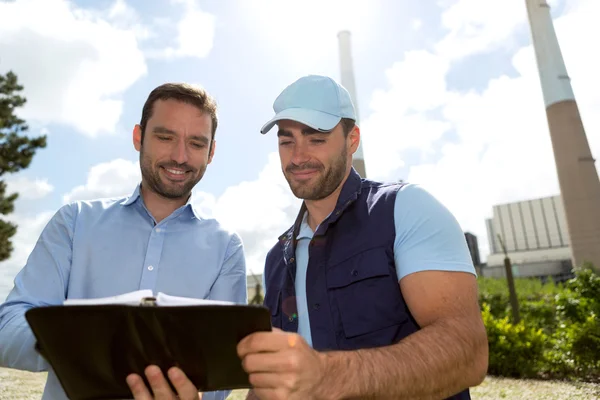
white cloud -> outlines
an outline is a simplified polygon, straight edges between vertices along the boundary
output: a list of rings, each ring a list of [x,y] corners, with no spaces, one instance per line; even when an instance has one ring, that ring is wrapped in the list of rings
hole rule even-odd
[[[24,266],[40,234],[54,213],[55,212],[44,212],[33,216],[16,213],[3,218],[8,221],[17,224],[17,233],[13,236],[12,241],[14,249],[9,259],[0,263],[0,303],[4,301],[9,292],[12,288],[14,279],[16,275]]]
[[[48,123],[61,123],[71,125],[80,131],[91,136],[104,132],[113,132],[122,112],[121,94],[146,73],[146,64],[133,31],[115,27],[107,21],[81,9],[64,0],[22,0],[14,2],[0,2],[0,52],[2,56],[0,68],[14,70],[24,87],[28,101],[22,113],[25,118]]]
[[[113,4],[106,10],[100,10],[99,15],[104,17],[120,29],[132,30],[140,40],[148,39],[157,36],[157,33],[142,23],[142,19],[137,11],[124,0],[115,0]]]
[[[301,201],[294,197],[282,173],[278,153],[271,153],[268,158],[268,162],[256,180],[246,182],[230,187],[218,198],[210,194],[198,192],[198,199],[196,203],[203,210],[216,219],[225,226],[234,230],[241,235],[245,248],[248,269],[255,273],[262,273],[266,254],[269,249],[276,243],[278,236],[284,232],[293,222],[298,212]]]
[[[177,32],[175,38],[176,46],[170,46],[163,49],[146,51],[147,55],[152,58],[164,58],[168,59],[182,57],[192,57],[203,58],[207,56],[212,49],[214,40],[216,23],[215,16],[200,9],[194,0],[173,0],[172,3],[182,3],[184,6],[183,16],[177,24],[176,27]]]
[[[373,32],[377,31],[377,16],[382,14],[384,6],[381,1],[343,0],[312,0],[294,1],[253,0],[236,2],[236,11],[248,21],[253,21],[253,36],[256,40],[268,42],[273,51],[278,68],[284,68],[290,73],[304,74],[308,71],[319,73],[338,63],[338,33],[343,30],[351,30],[354,45],[370,46],[371,40],[375,40]]]
[[[492,0],[460,0],[445,11],[442,17],[442,26],[450,31],[446,37],[437,45],[438,52],[447,58],[457,59],[481,51],[490,51],[504,43],[518,25],[524,21],[525,15],[525,6],[524,1],[511,1],[499,3]]]
[[[186,0],[181,18],[178,22],[167,13],[153,20],[143,21],[137,11],[124,0],[116,0],[103,9],[82,8],[68,0],[20,0],[12,2],[0,2],[0,72],[14,70],[23,86],[27,104],[19,112],[23,118],[43,124],[56,123],[68,125],[89,136],[115,133],[123,108],[122,94],[147,73],[146,57],[205,57],[212,49],[216,17],[197,8],[193,2]],[[175,25],[177,32],[170,41],[170,31]],[[168,48],[163,41],[176,43]]]
[[[370,106],[372,113],[360,123],[363,134],[364,151],[369,176],[385,179],[391,178],[398,168],[405,164],[399,154],[406,150],[422,149],[427,152],[429,146],[440,138],[451,127],[448,121],[432,118],[429,113],[449,101],[452,94],[448,92],[445,77],[450,65],[448,61],[427,51],[413,51],[406,53],[404,61],[395,63],[386,73],[387,82],[393,90],[378,90],[374,92]]]
[[[371,104],[372,112],[362,125],[367,169],[374,178],[401,178],[423,185],[449,207],[464,229],[477,234],[483,255],[487,256],[488,248],[484,221],[491,213],[492,204],[555,194],[559,192],[555,166],[533,48],[528,46],[515,52],[512,61],[518,75],[515,79],[504,76],[490,80],[484,89],[452,93],[445,85],[448,64],[459,58],[483,49],[490,50],[514,33],[520,23],[526,22],[524,4],[508,4],[498,7],[471,4],[471,0],[462,0],[449,8],[443,19],[446,25],[453,29],[437,48],[439,52],[434,54],[421,53],[417,58],[413,52],[387,71],[389,89],[376,93]],[[600,154],[600,118],[596,111],[600,106],[600,96],[594,88],[600,85],[596,71],[600,68],[600,59],[589,56],[589,48],[582,40],[600,35],[600,30],[592,18],[600,12],[600,4],[593,0],[580,0],[576,7],[568,8],[569,12],[554,22],[582,114],[593,153],[597,158]],[[418,149],[423,156],[430,155],[432,148],[440,149],[433,162],[419,162],[410,166],[405,176],[398,176],[406,150]],[[449,141],[442,133],[449,133],[453,139]],[[450,43],[458,48],[443,47]],[[478,67],[487,68],[484,62]],[[435,113],[429,112],[439,106]]]
[[[53,191],[54,187],[50,184],[47,179],[38,179],[32,180],[25,177],[18,177],[20,178],[11,179],[6,181],[7,185],[7,195],[16,192],[19,194],[19,199],[37,200],[43,198]]]
[[[129,195],[133,190],[136,184],[140,183],[141,175],[138,161],[134,162],[122,159],[116,159],[108,162],[98,164],[92,167],[89,172],[86,184],[75,187],[63,197],[63,202],[67,203],[78,200],[88,200],[98,198],[106,198]]]
[[[489,53],[500,48],[510,48],[514,43],[510,40],[516,32],[517,28],[526,22],[527,16],[525,0],[499,2],[494,0],[459,0],[453,4],[442,14],[442,26],[450,31],[447,36],[437,44],[436,50],[446,58],[456,60],[472,54],[483,52]],[[547,0],[553,10],[566,0]]]

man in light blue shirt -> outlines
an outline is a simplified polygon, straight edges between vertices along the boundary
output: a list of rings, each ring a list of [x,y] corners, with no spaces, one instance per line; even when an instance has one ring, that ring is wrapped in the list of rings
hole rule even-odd
[[[147,289],[172,295],[247,303],[246,270],[243,246],[239,235],[223,228],[216,220],[204,218],[194,206],[191,191],[201,179],[214,154],[217,123],[216,105],[211,96],[202,89],[184,84],[165,84],[152,91],[144,105],[140,124],[135,126],[133,133],[134,147],[139,151],[142,180],[129,197],[73,202],[60,208],[44,229],[25,266],[15,278],[14,287],[0,308],[0,366],[30,371],[48,371],[48,378],[42,400],[62,400],[66,396],[53,370],[34,348],[35,339],[24,317],[25,312],[33,307],[62,304],[66,298],[94,298],[112,296],[142,289]],[[225,398],[229,391],[204,393],[203,399]],[[162,376],[147,376],[151,384]]]

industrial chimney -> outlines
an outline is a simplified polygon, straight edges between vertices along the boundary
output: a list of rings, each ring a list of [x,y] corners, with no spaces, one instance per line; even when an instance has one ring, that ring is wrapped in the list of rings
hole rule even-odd
[[[341,83],[348,91],[355,106],[357,117],[357,124],[359,124],[359,113],[355,82],[351,49],[350,36],[350,31],[339,31],[338,37],[340,57]],[[353,166],[362,178],[366,178],[366,171],[362,143],[362,139],[358,148],[353,157]]]
[[[565,211],[574,267],[579,267],[585,262],[591,262],[597,271],[600,271],[600,182],[577,105],[554,29],[549,6],[545,0],[525,0],[543,95],[562,199]]]

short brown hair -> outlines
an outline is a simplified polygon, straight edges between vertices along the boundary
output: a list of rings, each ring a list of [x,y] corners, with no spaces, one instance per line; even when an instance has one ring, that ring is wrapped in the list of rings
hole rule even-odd
[[[353,119],[347,118],[342,118],[341,121],[342,126],[345,138],[346,138],[355,126],[355,122]]]
[[[158,100],[165,100],[172,99],[193,105],[202,111],[209,114],[212,122],[211,143],[214,139],[218,123],[217,106],[215,99],[202,87],[185,83],[166,83],[155,88],[149,95],[143,107],[140,124],[141,130],[141,141],[143,142],[146,126],[148,121],[152,116],[154,103]]]

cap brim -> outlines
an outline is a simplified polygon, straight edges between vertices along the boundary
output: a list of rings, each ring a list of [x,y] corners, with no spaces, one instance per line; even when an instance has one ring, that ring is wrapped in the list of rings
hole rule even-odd
[[[274,125],[279,121],[284,120],[292,120],[306,125],[316,130],[325,131],[331,131],[340,122],[341,117],[326,113],[314,110],[298,108],[291,108],[283,110],[277,114],[262,127],[260,133],[265,134],[271,130]]]

